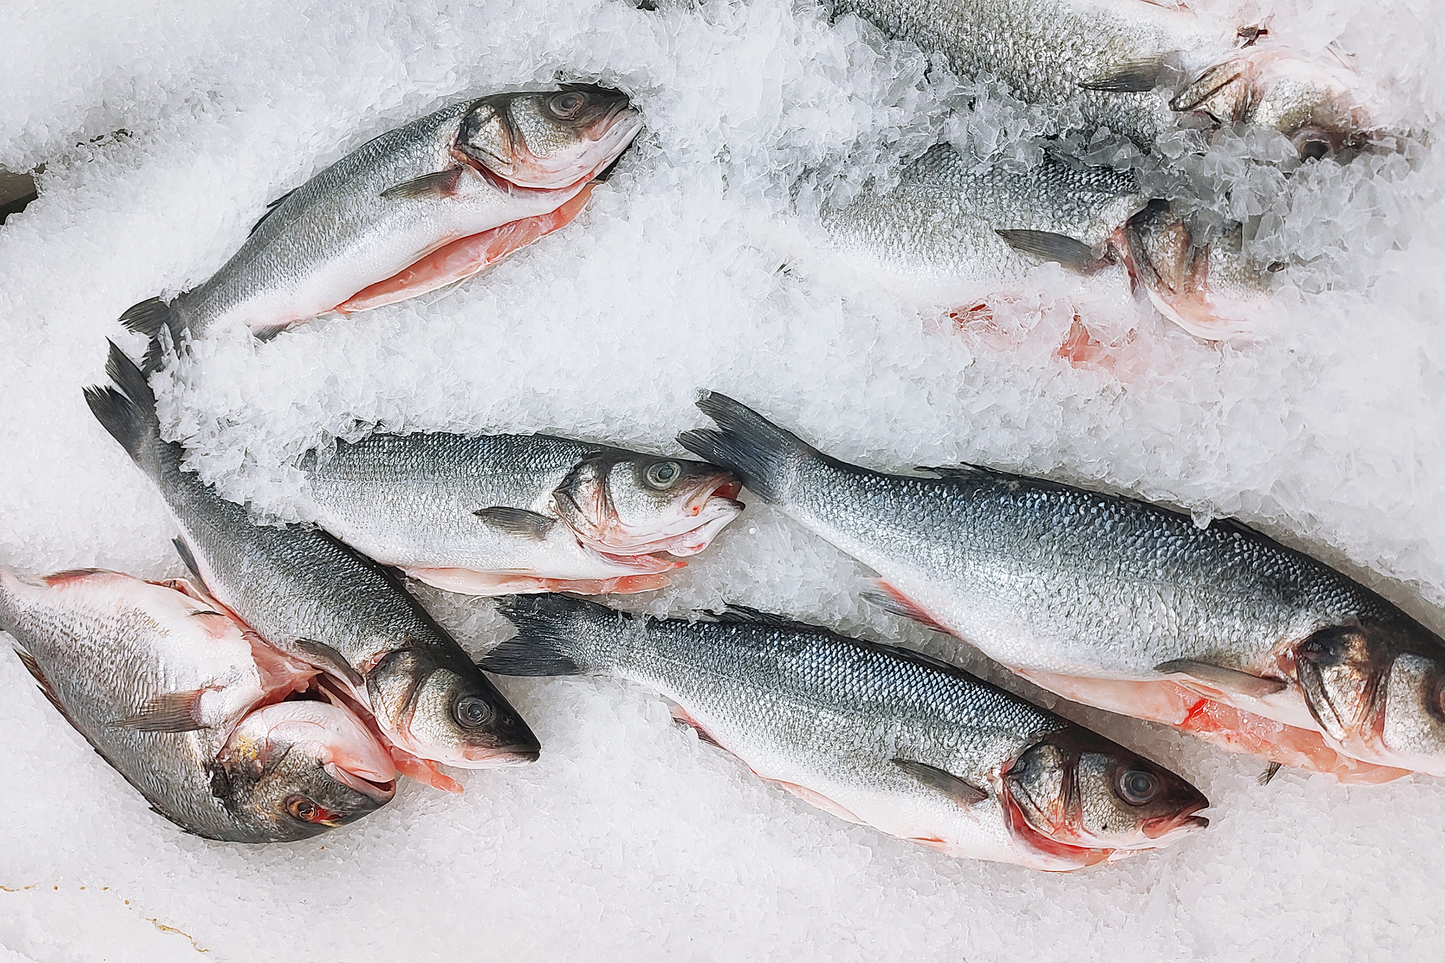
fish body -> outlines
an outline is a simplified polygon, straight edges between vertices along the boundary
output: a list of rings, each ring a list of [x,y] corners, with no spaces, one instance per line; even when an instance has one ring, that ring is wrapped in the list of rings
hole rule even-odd
[[[836,13],[857,13],[892,36],[910,40],[966,78],[998,77],[1026,102],[1056,106],[1087,131],[1107,127],[1147,149],[1186,112],[1201,114],[1217,123],[1256,125],[1276,129],[1294,138],[1304,153],[1340,148],[1369,126],[1369,116],[1354,75],[1341,65],[1317,63],[1271,43],[1262,29],[1238,26],[1149,0],[943,0],[922,4],[891,0],[834,0]]]
[[[47,697],[103,758],[144,795],[155,811],[193,834],[243,843],[302,839],[366,815],[392,799],[396,772],[389,754],[350,710],[328,701],[281,701],[310,689],[317,670],[274,649],[186,582],[151,583],[110,571],[60,572],[32,583],[0,567],[0,625],[24,648],[17,651]]]
[[[94,413],[154,483],[180,527],[186,559],[212,595],[278,648],[331,674],[346,692],[374,714],[381,731],[402,755],[471,769],[535,760],[540,747],[525,723],[458,645],[403,589],[394,576],[324,533],[299,527],[270,527],[253,524],[242,507],[223,498],[180,465],[184,450],[161,439],[151,391],[138,367],[112,344],[107,368],[117,387],[88,389],[85,395]]]
[[[158,341],[146,361],[150,369],[163,363],[162,329],[174,344],[239,325],[267,337],[293,323],[335,310],[345,313],[410,297],[460,279],[577,215],[590,182],[616,160],[641,128],[640,116],[623,93],[573,84],[559,91],[506,94],[457,103],[368,141],[276,202],[227,264],[201,284],[167,304],[155,299],[133,306],[121,320]]]
[[[1195,731],[1226,744],[1365,782],[1394,777],[1409,769],[1445,776],[1445,642],[1380,596],[1319,562],[1226,519],[1201,528],[1188,516],[1141,501],[969,466],[939,470],[940,477],[890,475],[844,464],[817,451],[737,402],[713,392],[699,403],[720,428],[681,435],[683,447],[735,470],[750,490],[875,570],[903,610],[944,629],[1032,681],[1074,700]]]
[[[843,638],[823,629],[745,610],[731,610],[713,622],[627,616],[576,598],[555,595],[514,597],[501,606],[521,634],[490,652],[482,663],[496,672],[529,675],[604,673],[646,685],[680,706],[680,716],[757,772],[832,814],[930,845],[952,855],[1011,862],[1048,870],[1068,870],[1167,844],[1208,823],[1193,814],[1208,802],[1186,781],[1111,742],[948,665],[890,646]],[[1141,790],[1125,800],[1125,783]]]
[[[460,435],[444,433],[376,434],[352,443],[338,442],[335,451],[322,458],[311,452],[302,462],[308,518],[365,555],[439,587],[481,595],[563,588],[585,592],[641,591],[667,584],[666,572],[684,565],[686,557],[702,551],[743,506],[733,498],[741,486],[729,472],[699,462],[651,456],[543,435]]]

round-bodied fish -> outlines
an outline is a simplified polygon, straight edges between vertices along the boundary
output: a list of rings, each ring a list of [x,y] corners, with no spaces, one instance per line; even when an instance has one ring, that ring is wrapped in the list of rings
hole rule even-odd
[[[209,279],[167,303],[154,298],[127,309],[121,322],[153,339],[145,364],[149,371],[164,363],[168,344],[181,348],[186,340],[240,325],[265,338],[292,324],[329,312],[350,313],[410,298],[466,278],[509,253],[570,222],[579,213],[595,179],[612,165],[641,129],[642,119],[625,94],[598,86],[570,84],[560,90],[507,93],[457,103],[370,140],[274,203],[231,259]]]
[[[49,700],[111,766],[146,797],[155,811],[187,831],[210,839],[254,843],[304,839],[362,817],[392,800],[397,775],[390,755],[358,717],[338,702],[294,697],[311,691],[318,670],[273,648],[187,582],[148,583],[121,573],[89,570],[57,573],[32,582],[0,567],[0,626],[20,644],[16,651]]]
[[[706,622],[635,617],[566,595],[519,596],[502,603],[501,611],[518,626],[520,635],[490,651],[481,664],[498,673],[539,676],[604,673],[646,685],[676,703],[676,714],[708,740],[740,757],[754,772],[836,816],[928,845],[951,855],[1015,863],[1045,870],[1066,871],[1168,845],[1209,824],[1196,813],[1209,802],[1183,778],[1089,731],[944,663],[892,646],[844,638],[820,628],[737,608]]]
[[[735,498],[741,485],[727,470],[695,461],[658,457],[542,435],[461,436],[444,432],[403,435],[375,434],[353,443],[338,442],[334,451],[309,453],[302,461],[307,518],[377,562],[403,569],[408,575],[444,589],[482,595],[565,590],[588,594],[644,591],[668,584],[667,572],[685,565],[687,557],[701,552],[744,507]]]
[[[1445,641],[1376,593],[1313,559],[1227,519],[1199,528],[1189,516],[1137,500],[972,466],[934,470],[940,477],[890,475],[852,466],[826,456],[731,398],[710,392],[698,403],[719,428],[686,432],[678,439],[687,449],[736,471],[750,490],[880,574],[890,605],[973,644],[986,655],[1045,688],[1078,702],[1179,727],[1235,749],[1361,782],[1385,781],[1415,770],[1445,777]]]
[[[182,533],[177,545],[210,594],[280,649],[329,673],[347,693],[373,714],[404,773],[452,790],[460,787],[428,763],[484,768],[534,761],[541,748],[524,721],[459,646],[384,569],[324,533],[296,526],[274,527],[253,524],[242,507],[224,499],[193,472],[181,470],[182,447],[161,440],[153,394],[142,371],[112,343],[107,368],[116,386],[85,390],[92,412],[157,487]]]

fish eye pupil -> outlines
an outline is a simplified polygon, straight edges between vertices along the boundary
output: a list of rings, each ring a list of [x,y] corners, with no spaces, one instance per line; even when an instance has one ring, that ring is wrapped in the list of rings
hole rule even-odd
[[[491,709],[485,700],[476,696],[468,696],[459,700],[456,705],[455,714],[458,723],[467,728],[478,728],[491,720]]]
[[[1159,781],[1152,773],[1140,770],[1128,770],[1121,775],[1118,782],[1119,794],[1130,805],[1143,805],[1151,801],[1157,793]]]
[[[681,467],[676,462],[668,461],[654,464],[648,470],[646,474],[646,480],[649,485],[658,489],[664,489],[671,486],[681,475]]]

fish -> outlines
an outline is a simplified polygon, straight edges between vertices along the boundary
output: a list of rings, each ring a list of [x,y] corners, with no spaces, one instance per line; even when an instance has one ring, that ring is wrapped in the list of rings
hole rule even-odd
[[[64,571],[30,581],[0,566],[0,625],[18,644],[15,651],[48,700],[112,767],[145,797],[154,811],[188,832],[208,839],[249,843],[286,842],[308,838],[366,816],[392,800],[397,774],[390,756],[359,717],[315,688],[316,669],[276,650],[184,579],[150,583],[122,573],[94,570]]]
[[[522,718],[447,632],[406,591],[394,575],[327,534],[300,526],[275,527],[253,524],[243,507],[223,498],[193,472],[181,469],[184,451],[178,443],[162,441],[154,396],[143,371],[112,342],[106,368],[113,385],[85,389],[85,399],[95,416],[157,488],[179,528],[178,551],[208,593],[277,648],[326,672],[347,696],[371,713],[391,746],[399,771],[441,788],[460,791],[460,784],[435,768],[435,763],[473,769],[519,764],[536,760],[541,746]]]
[[[589,594],[644,591],[668,584],[666,572],[685,566],[688,557],[703,551],[744,506],[734,498],[742,485],[726,470],[689,460],[651,456],[543,435],[464,435],[434,432],[403,435],[376,433],[355,442],[338,441],[325,458],[312,449],[302,459],[304,517],[377,562],[443,589],[481,595],[564,590]]]
[[[876,601],[957,637],[1017,674],[1070,700],[1188,730],[1220,745],[1357,782],[1384,782],[1413,771],[1445,777],[1445,641],[1393,604],[1350,578],[1231,519],[1197,526],[1190,516],[1139,500],[972,465],[926,470],[929,475],[897,475],[867,470],[830,458],[731,397],[705,392],[698,405],[719,427],[685,432],[678,441],[691,452],[734,470],[754,494],[875,571],[881,579]]]
[[[1066,871],[1168,845],[1208,826],[1208,819],[1194,814],[1209,805],[1203,794],[1181,777],[1125,748],[950,665],[895,646],[839,636],[825,629],[735,606],[706,620],[663,619],[631,615],[566,595],[511,596],[498,607],[520,632],[485,655],[481,664],[495,673],[531,676],[605,674],[642,684],[676,704],[675,717],[697,728],[700,737],[736,755],[757,774],[835,816],[936,848],[949,855],[1007,862],[1049,871]]]
[[[973,300],[981,291],[996,292],[1025,280],[1028,271],[1043,261],[1057,262],[1077,275],[1107,277],[1110,270],[1137,292],[1142,291],[1161,314],[1196,337],[1217,342],[1249,334],[1275,316],[1268,294],[1272,276],[1287,265],[1259,263],[1244,250],[1242,225],[1232,221],[1212,240],[1194,232],[1186,216],[1164,199],[1151,199],[1141,191],[1132,173],[1091,166],[1050,154],[1028,171],[972,165],[947,144],[939,144],[905,169],[899,183],[890,190],[865,189],[846,203],[822,208],[819,218],[831,244],[841,255],[906,282],[940,282]]]
[[[349,314],[410,298],[469,277],[507,254],[570,222],[582,209],[596,179],[615,163],[643,126],[640,113],[622,92],[588,84],[565,84],[560,90],[505,93],[456,103],[372,139],[273,203],[229,261],[208,279],[168,303],[156,297],[133,306],[121,316],[121,323],[151,340],[144,367],[148,373],[165,365],[168,353],[210,333],[243,326],[260,338],[270,338],[291,325],[330,312]]]
[[[909,41],[965,79],[997,78],[1024,102],[1058,107],[1062,117],[1090,133],[1106,126],[1147,151],[1186,114],[1211,124],[1277,130],[1291,139],[1302,157],[1315,157],[1368,143],[1374,133],[1374,108],[1356,73],[1337,58],[1322,61],[1276,44],[1265,27],[1234,23],[1151,0],[937,0],[923,4],[901,0],[832,0],[834,15],[854,13],[891,35]]]

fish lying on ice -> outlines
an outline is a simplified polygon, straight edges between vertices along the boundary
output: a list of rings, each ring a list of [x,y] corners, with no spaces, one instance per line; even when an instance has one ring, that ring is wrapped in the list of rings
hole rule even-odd
[[[949,665],[891,646],[843,638],[822,629],[747,610],[729,610],[711,622],[629,616],[567,595],[515,596],[500,605],[521,633],[488,653],[481,664],[497,673],[536,676],[604,673],[644,684],[676,703],[679,717],[745,762],[753,771],[834,815],[938,848],[951,855],[1016,863],[1046,870],[1065,871],[1167,845],[1209,824],[1195,813],[1209,802],[1187,781],[1110,741]]]
[[[168,303],[153,298],[126,310],[121,322],[153,339],[145,370],[153,370],[164,363],[166,339],[181,347],[183,340],[242,325],[264,338],[293,323],[333,311],[349,313],[409,298],[468,277],[506,254],[568,223],[580,212],[594,179],[614,162],[642,128],[641,116],[620,91],[571,83],[558,91],[506,93],[451,105],[367,142],[277,201],[230,260],[214,276]]]
[[[1198,528],[1189,516],[1145,503],[1033,478],[968,466],[931,470],[940,477],[888,475],[848,465],[822,454],[732,398],[710,392],[698,404],[720,427],[680,435],[683,447],[737,472],[748,489],[877,572],[896,605],[913,616],[950,632],[1021,675],[1071,700],[1189,730],[1222,744],[1353,781],[1385,781],[1411,770],[1445,776],[1445,642],[1386,600],[1345,575],[1229,520]]]
[[[278,648],[331,674],[352,698],[370,711],[394,749],[401,772],[449,789],[457,783],[425,764],[427,760],[472,769],[535,761],[541,748],[527,725],[455,642],[384,569],[323,533],[298,527],[270,527],[253,524],[242,507],[224,499],[192,472],[181,470],[182,447],[161,440],[153,395],[141,370],[112,343],[106,369],[116,387],[88,388],[84,395],[94,414],[156,486],[183,533],[177,545],[210,594]]]
[[[1151,201],[1139,191],[1133,175],[1049,156],[1027,172],[994,167],[977,169],[948,145],[937,145],[905,170],[897,187],[885,192],[866,190],[843,205],[823,208],[820,219],[833,244],[845,255],[907,281],[943,282],[974,299],[1018,281],[1042,259],[1055,261],[1083,276],[1122,266],[1132,284],[1144,290],[1159,312],[1197,337],[1216,341],[1247,332],[1271,313],[1267,291],[1273,266],[1254,263],[1243,251],[1241,226],[1236,224],[1210,243],[1198,243],[1187,222],[1162,201]]]
[[[192,833],[211,839],[253,843],[298,840],[358,819],[391,801],[396,773],[389,753],[348,709],[332,702],[287,698],[310,689],[317,670],[274,649],[186,582],[150,583],[123,574],[93,570],[56,573],[31,583],[0,567],[0,624],[23,648],[16,650],[48,699],[101,756],[145,796],[156,812]]]
[[[1024,101],[1061,107],[1087,131],[1106,126],[1147,149],[1184,114],[1201,115],[1216,124],[1245,125],[1277,130],[1291,138],[1304,157],[1365,143],[1373,121],[1357,76],[1340,62],[1313,61],[1273,43],[1266,30],[1227,22],[1147,0],[833,0],[835,13],[857,13],[893,36],[912,41],[965,78],[996,77]]]
[[[735,499],[741,484],[726,470],[694,461],[655,457],[543,435],[462,436],[445,433],[375,434],[353,443],[337,442],[335,452],[323,457],[312,451],[302,460],[307,518],[370,558],[437,587],[476,595],[565,590],[587,594],[643,591],[667,584],[666,572],[686,565],[685,558],[701,552],[744,507]]]

